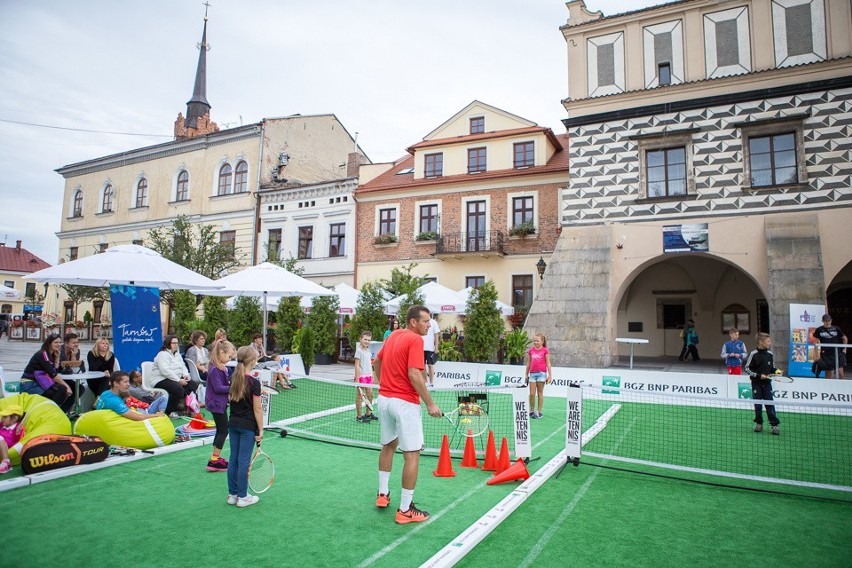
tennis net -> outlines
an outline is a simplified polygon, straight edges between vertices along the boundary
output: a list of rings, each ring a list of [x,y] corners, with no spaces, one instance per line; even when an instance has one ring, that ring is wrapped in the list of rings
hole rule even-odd
[[[582,384],[582,461],[599,464],[617,460],[620,468],[647,473],[666,468],[666,475],[687,479],[702,478],[707,475],[727,478],[726,483],[750,488],[773,482],[773,490],[787,492],[804,488],[820,491],[840,492],[844,500],[852,499],[852,406],[840,406],[809,402],[773,401],[780,423],[780,435],[772,435],[765,408],[762,413],[764,423],[762,432],[754,432],[755,401],[750,399],[724,399],[650,392]]]
[[[286,430],[288,435],[365,448],[381,449],[380,434],[381,412],[377,405],[378,385],[372,386],[373,410],[380,420],[366,423],[356,420],[355,400],[358,387],[365,391],[370,389],[354,382],[313,376],[290,375],[290,379],[297,388],[264,397],[269,407],[268,427]],[[502,437],[507,437],[510,451],[514,454],[514,419],[511,390],[471,383],[461,383],[453,387],[430,389],[431,397],[446,415],[461,405],[475,403],[488,415],[488,426],[482,434],[473,438],[477,452],[484,454],[489,430],[493,432],[498,448]],[[448,419],[430,417],[422,404],[422,419],[424,434],[424,454],[439,455],[443,436],[448,435],[451,453],[456,456],[462,456],[466,439],[463,419],[457,429]]]

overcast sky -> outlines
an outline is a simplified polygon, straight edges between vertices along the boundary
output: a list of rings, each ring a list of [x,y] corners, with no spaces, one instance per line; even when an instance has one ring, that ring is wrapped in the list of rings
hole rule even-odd
[[[488,103],[563,133],[565,113],[560,101],[567,92],[565,42],[558,28],[567,22],[568,12],[563,0],[209,0],[207,94],[212,118],[222,129],[291,114],[335,114],[374,162],[390,161],[473,100]],[[173,122],[191,96],[205,9],[198,0],[0,0],[0,222],[0,241],[12,247],[20,238],[24,247],[52,264],[57,262],[64,179],[53,171],[60,166],[172,140]],[[652,0],[587,0],[588,8],[610,15],[663,2]],[[85,132],[79,130],[155,135],[139,136]]]

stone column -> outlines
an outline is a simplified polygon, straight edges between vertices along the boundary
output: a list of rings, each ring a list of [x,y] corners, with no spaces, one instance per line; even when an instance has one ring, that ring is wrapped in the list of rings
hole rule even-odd
[[[616,355],[614,351],[614,330],[609,303],[612,241],[610,227],[563,228],[524,327],[530,335],[540,332],[546,336],[553,364],[560,366],[609,367]]]
[[[804,213],[775,219],[767,218],[765,225],[766,246],[769,280],[769,295],[767,299],[770,313],[770,327],[776,366],[785,368],[789,359],[790,338],[789,333],[789,304],[794,303],[825,304],[826,297],[818,218],[816,214]]]

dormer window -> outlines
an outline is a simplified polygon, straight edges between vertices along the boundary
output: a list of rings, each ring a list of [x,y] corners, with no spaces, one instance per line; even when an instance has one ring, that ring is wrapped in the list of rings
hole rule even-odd
[[[528,142],[514,143],[514,167],[517,168],[533,166],[535,161],[534,158],[534,142]]]
[[[486,171],[486,147],[476,148],[468,149],[468,173],[477,173]]]
[[[485,121],[484,117],[471,117],[470,120],[470,134],[476,134],[485,132]]]
[[[443,153],[434,153],[424,155],[425,169],[424,173],[425,177],[437,177],[442,176],[443,170]]]

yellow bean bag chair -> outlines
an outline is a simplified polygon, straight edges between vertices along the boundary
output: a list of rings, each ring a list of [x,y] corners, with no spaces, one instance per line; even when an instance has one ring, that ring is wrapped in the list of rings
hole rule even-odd
[[[9,449],[9,456],[13,465],[20,465],[20,453],[25,443],[31,438],[44,434],[51,434],[70,435],[72,431],[70,421],[63,411],[53,401],[41,396],[27,393],[21,393],[0,399],[0,409],[13,405],[21,406],[25,414],[22,421],[24,430],[23,436],[19,442]]]
[[[168,445],[174,442],[175,436],[174,426],[169,418],[165,416],[156,417],[143,421],[135,421],[124,417],[111,410],[93,410],[84,414],[76,421],[74,432],[78,435],[97,436],[109,444],[144,450]]]

